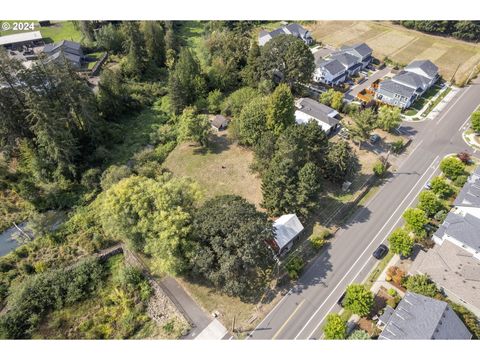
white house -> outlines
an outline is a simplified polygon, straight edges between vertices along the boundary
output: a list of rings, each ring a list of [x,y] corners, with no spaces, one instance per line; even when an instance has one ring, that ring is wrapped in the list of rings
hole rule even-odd
[[[325,60],[320,58],[314,71],[313,78],[314,81],[324,83],[328,85],[338,85],[344,82],[347,77],[347,73],[345,67],[342,63],[335,59]]]
[[[453,204],[456,208],[458,213],[465,214],[469,214],[476,217],[480,219],[480,167],[479,165],[469,177],[467,181],[459,193]]]
[[[303,124],[307,123],[312,120],[316,121],[323,131],[328,135],[332,134],[339,126],[339,120],[336,119],[336,116],[338,116],[338,112],[335,110],[310,98],[301,98],[297,100],[295,104],[297,108],[295,112],[295,119],[298,124]]]
[[[293,245],[294,241],[299,237],[304,228],[296,214],[287,214],[283,215],[275,221],[273,225],[275,232],[275,238],[274,238],[278,253],[286,252],[290,250]]]

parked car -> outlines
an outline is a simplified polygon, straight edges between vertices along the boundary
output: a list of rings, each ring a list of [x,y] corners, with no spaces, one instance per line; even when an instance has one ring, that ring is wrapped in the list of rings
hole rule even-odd
[[[379,260],[381,260],[387,254],[389,250],[387,246],[383,244],[382,244],[372,253],[373,257]]]
[[[343,301],[346,295],[346,292],[344,292],[339,299],[338,298],[337,304],[343,307]]]
[[[431,188],[431,184],[432,183],[428,182],[424,185],[424,187],[426,190],[430,190]]]
[[[377,134],[372,134],[369,139],[370,143],[373,144],[374,144],[380,140],[380,136]]]

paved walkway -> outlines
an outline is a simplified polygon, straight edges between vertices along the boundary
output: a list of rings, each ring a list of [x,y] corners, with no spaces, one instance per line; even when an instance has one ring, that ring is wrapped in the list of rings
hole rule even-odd
[[[214,319],[202,332],[195,337],[195,340],[220,340],[225,337],[228,333],[225,327],[216,319]]]
[[[192,323],[192,330],[182,339],[194,339],[205,329],[211,324],[213,317],[204,311],[191,297],[175,279],[171,277],[167,277],[162,280],[161,285],[169,292],[169,296],[173,297],[176,302],[179,303],[182,308],[189,318]]]
[[[431,100],[427,101],[423,108],[414,115],[410,116],[403,115],[403,120],[409,122],[419,122],[427,120],[434,120],[437,116],[444,108],[455,96],[460,89],[457,87],[451,86],[451,91],[438,103],[434,109],[432,109],[428,115],[424,117],[421,116],[426,110],[431,102],[433,101],[445,91],[446,89],[441,92],[437,93]],[[412,120],[417,117],[420,120]]]
[[[387,272],[390,267],[395,266],[400,259],[399,255],[395,254],[384,269],[377,279],[375,283],[371,286],[371,291],[375,294],[379,291],[382,286],[387,290],[391,288],[398,292],[402,297],[404,293],[394,286],[389,282],[385,280]]]

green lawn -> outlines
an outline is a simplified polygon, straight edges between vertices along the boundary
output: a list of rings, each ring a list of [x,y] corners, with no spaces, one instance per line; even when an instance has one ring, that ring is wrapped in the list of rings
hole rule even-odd
[[[52,25],[48,27],[40,27],[37,21],[33,21],[35,22],[35,31],[40,31],[42,35],[46,42],[57,42],[63,40],[68,40],[80,42],[83,36],[74,26],[72,21],[51,21]],[[17,31],[10,30],[6,31],[1,31],[0,36],[23,32],[26,31]],[[8,22],[10,23],[17,22],[19,21],[13,20]],[[30,21],[20,20],[23,22],[32,22]]]
[[[94,61],[88,62],[87,66],[88,70],[94,69],[93,68],[105,52],[103,51],[99,51],[101,52],[97,52],[86,54],[84,55],[87,57],[96,59],[96,61]]]
[[[202,55],[201,51],[204,29],[204,24],[200,21],[186,21],[181,23],[182,24],[179,30],[179,34],[183,41],[185,42],[186,46],[193,50],[197,56],[200,60],[202,65],[204,65],[203,53]]]

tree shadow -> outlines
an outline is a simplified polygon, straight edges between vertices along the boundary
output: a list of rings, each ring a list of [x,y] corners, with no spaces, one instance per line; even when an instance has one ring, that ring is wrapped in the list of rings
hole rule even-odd
[[[227,133],[224,131],[222,131],[217,134],[211,135],[209,139],[208,146],[204,147],[198,147],[193,150],[193,153],[196,155],[219,154],[230,149],[232,142],[228,137]]]

